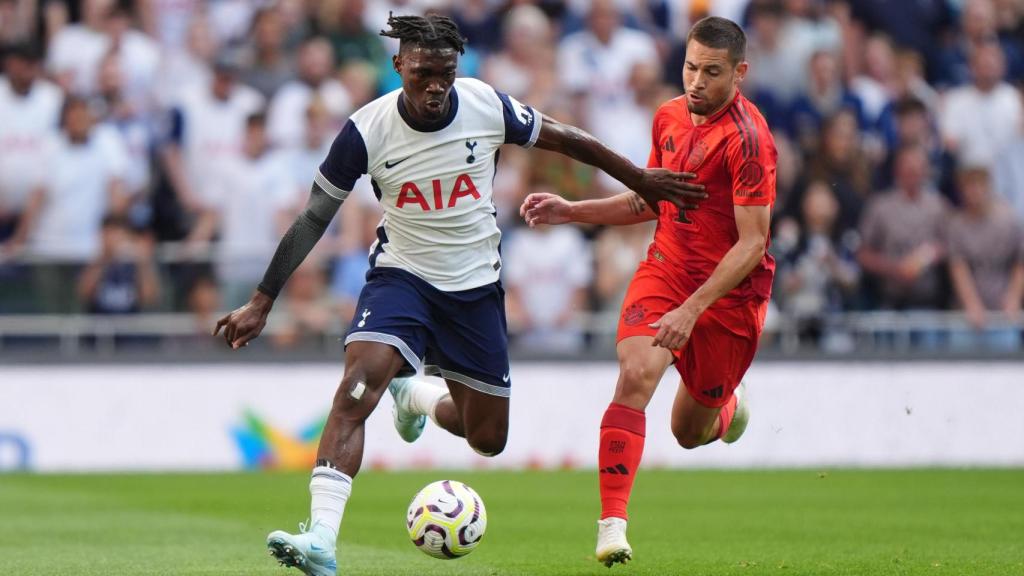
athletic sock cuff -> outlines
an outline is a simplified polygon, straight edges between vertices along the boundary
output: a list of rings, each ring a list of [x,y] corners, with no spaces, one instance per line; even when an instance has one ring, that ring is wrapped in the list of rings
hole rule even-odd
[[[611,403],[604,414],[601,424],[601,428],[617,428],[622,429],[645,438],[646,428],[646,417],[644,412],[618,403]]]
[[[321,478],[342,482],[350,485],[352,482],[352,478],[346,474],[332,467],[319,465],[313,468],[312,475],[312,479]]]

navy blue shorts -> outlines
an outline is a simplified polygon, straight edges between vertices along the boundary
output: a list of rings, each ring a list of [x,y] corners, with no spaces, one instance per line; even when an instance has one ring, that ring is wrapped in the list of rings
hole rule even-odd
[[[355,341],[379,342],[393,346],[401,353],[407,364],[399,374],[407,375],[417,372],[422,364],[425,374],[459,382],[480,392],[503,397],[510,397],[510,381],[504,296],[500,282],[468,290],[451,292],[442,291],[409,272],[393,267],[377,267],[367,273],[367,281],[360,294],[354,318],[345,340],[346,345]]]

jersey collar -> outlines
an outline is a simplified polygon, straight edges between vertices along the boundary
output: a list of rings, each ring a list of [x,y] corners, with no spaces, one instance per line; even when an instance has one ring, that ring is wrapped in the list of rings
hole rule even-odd
[[[450,105],[448,113],[441,121],[436,124],[428,124],[415,120],[409,113],[404,103],[404,96],[400,93],[397,100],[397,108],[399,114],[407,125],[414,130],[420,132],[435,132],[443,129],[450,125],[454,119],[458,110],[459,99],[454,85],[449,93]]]

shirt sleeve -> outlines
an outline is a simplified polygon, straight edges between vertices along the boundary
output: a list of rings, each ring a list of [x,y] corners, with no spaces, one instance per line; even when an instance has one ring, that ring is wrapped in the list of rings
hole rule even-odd
[[[165,142],[169,144],[174,144],[179,146],[183,146],[185,125],[184,113],[180,107],[175,107],[170,110],[167,116],[165,135]]]
[[[368,171],[368,156],[365,141],[353,121],[349,120],[335,139],[325,160],[320,166],[314,180],[326,193],[340,200],[344,200],[353,188],[357,179]]]
[[[950,222],[945,231],[944,241],[950,260],[963,260],[965,256],[963,249],[962,237],[959,220],[954,217]]]
[[[523,104],[507,94],[494,90],[501,102],[505,132],[504,142],[508,144],[516,144],[526,148],[532,147],[536,142],[539,135],[542,122],[542,115],[529,106]]]
[[[1015,224],[1013,228],[1013,244],[1015,248],[1015,255],[1013,259],[1013,264],[1024,264],[1024,228],[1019,224]]]
[[[869,249],[877,251],[881,249],[884,241],[885,231],[880,210],[881,206],[880,199],[877,198],[869,202],[860,223],[860,232],[862,244]]]
[[[743,105],[738,105],[728,111],[737,127],[737,133],[731,138],[726,150],[727,158],[727,167],[731,181],[734,205],[743,206],[766,206],[774,203],[776,192],[776,164],[777,154],[771,134],[764,122],[752,117]]]
[[[663,166],[662,161],[662,153],[660,141],[660,136],[661,132],[660,128],[661,124],[659,115],[656,115],[652,124],[652,136],[651,149],[647,165],[648,168],[658,168]]]

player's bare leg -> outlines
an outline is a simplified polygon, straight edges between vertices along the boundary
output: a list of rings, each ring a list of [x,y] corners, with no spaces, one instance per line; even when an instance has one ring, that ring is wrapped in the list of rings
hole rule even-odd
[[[500,454],[505,448],[509,424],[509,398],[484,393],[469,387],[457,381],[448,379],[447,382],[451,395],[452,404],[450,409],[439,410],[438,420],[440,425],[454,434],[465,437],[470,447],[479,454],[490,457]]]
[[[388,387],[394,399],[393,419],[395,427],[401,437],[408,442],[414,442],[422,433],[427,417],[443,429],[459,437],[465,437],[461,419],[448,387],[438,385],[417,376],[393,378]]]
[[[648,336],[635,336],[621,340],[617,346],[620,371],[613,399],[602,419],[599,449],[599,479],[602,507],[602,513],[598,525],[597,560],[608,566],[629,561],[632,557],[632,550],[626,539],[627,506],[636,473],[642,456],[645,434],[645,410],[665,371],[673,360],[673,355],[664,348],[652,346],[653,338]]]
[[[333,576],[336,571],[335,550],[337,537],[345,506],[351,492],[352,478],[359,472],[363,453],[365,421],[375,408],[388,384],[405,363],[403,357],[391,346],[379,343],[356,341],[346,347],[345,374],[336,393],[318,449],[318,459],[310,482],[311,504],[311,521],[309,527],[301,525],[299,535],[277,530],[268,535],[267,543],[270,553],[282,564],[295,567],[312,576]]]
[[[672,431],[681,447],[691,449],[705,445],[720,439],[728,443],[736,441],[744,433],[749,417],[749,411],[744,397],[746,388],[742,383],[738,386],[727,404],[721,407],[707,407],[696,401],[683,382],[680,382],[673,407],[671,423]]]
[[[479,453],[489,456],[498,454],[503,450],[508,429],[508,398],[485,394],[454,380],[446,380],[447,387],[439,386],[419,377],[393,378],[389,386],[395,401],[394,419],[396,428],[405,440],[411,442],[418,438],[422,430],[422,424],[417,424],[416,419],[424,420],[428,417],[441,428],[456,436],[466,438],[471,447]]]

